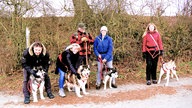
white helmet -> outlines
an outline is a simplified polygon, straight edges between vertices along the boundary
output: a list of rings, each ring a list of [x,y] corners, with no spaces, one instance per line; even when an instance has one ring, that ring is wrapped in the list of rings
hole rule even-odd
[[[104,31],[108,31],[107,27],[106,26],[102,26],[100,30],[100,32],[106,30]]]

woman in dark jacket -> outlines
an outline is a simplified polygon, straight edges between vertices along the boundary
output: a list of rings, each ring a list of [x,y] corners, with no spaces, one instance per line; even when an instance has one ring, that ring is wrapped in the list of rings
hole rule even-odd
[[[64,77],[66,72],[69,70],[73,73],[71,74],[75,74],[76,75],[78,79],[80,79],[80,75],[77,73],[77,69],[76,66],[78,59],[79,55],[78,51],[79,53],[80,48],[79,44],[74,43],[74,44],[69,45],[65,50],[66,51],[61,52],[63,53],[59,55],[57,59],[56,66],[56,74],[60,73],[58,74],[60,75],[59,80],[59,94],[61,97],[65,97],[66,96],[64,92],[63,85],[64,85],[65,77]]]
[[[26,104],[30,103],[30,94],[28,89],[27,88],[27,84],[29,80],[29,77],[31,74],[35,76],[33,77],[38,77],[40,76],[36,75],[36,70],[35,72],[34,68],[42,67],[42,68],[47,74],[45,74],[45,87],[47,94],[50,99],[54,98],[54,96],[51,91],[51,86],[50,79],[48,75],[48,69],[50,64],[50,61],[48,52],[47,52],[45,47],[42,43],[38,42],[34,42],[33,44],[23,52],[23,56],[21,61],[22,63],[24,77],[23,86],[24,99],[24,103]]]
[[[153,23],[149,23],[143,35],[143,41],[142,46],[143,58],[146,59],[146,77],[147,83],[145,84],[150,85],[151,85],[151,80],[152,78],[152,83],[155,84],[157,83],[156,73],[158,60],[159,56],[162,56],[163,54],[163,46],[160,34],[158,32],[156,27]]]

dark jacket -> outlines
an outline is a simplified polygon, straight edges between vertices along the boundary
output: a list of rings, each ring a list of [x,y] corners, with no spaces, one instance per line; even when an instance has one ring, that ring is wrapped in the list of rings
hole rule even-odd
[[[57,56],[56,67],[56,72],[54,73],[58,74],[58,68],[59,68],[64,72],[70,71],[74,74],[78,73],[77,72],[76,64],[79,56],[79,53],[75,54],[73,54],[73,53],[69,48],[67,51],[66,49],[63,53],[62,51],[61,57],[61,61],[58,55],[58,58]]]
[[[112,60],[113,60],[113,45],[112,38],[110,36],[106,35],[102,41],[102,36],[100,33],[100,35],[96,37],[94,43],[93,48],[94,46],[94,52],[98,59],[98,57],[99,53],[102,57],[102,59],[106,59],[107,61],[108,62]]]
[[[42,45],[43,47],[43,49],[41,53],[38,57],[34,54],[33,49],[34,42],[30,47],[25,50],[24,49],[22,60],[21,59],[22,67],[28,72],[29,72],[34,68],[41,66],[45,72],[48,72],[48,69],[50,64],[50,60],[49,55],[46,51],[46,47],[45,49],[44,45]]]

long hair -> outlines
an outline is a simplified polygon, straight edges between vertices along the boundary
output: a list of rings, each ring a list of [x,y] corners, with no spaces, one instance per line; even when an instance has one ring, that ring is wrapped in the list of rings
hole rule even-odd
[[[149,23],[146,28],[144,34],[143,32],[142,38],[150,31],[149,28],[150,25],[153,25],[154,27],[154,32],[158,32],[156,25],[153,23]]]

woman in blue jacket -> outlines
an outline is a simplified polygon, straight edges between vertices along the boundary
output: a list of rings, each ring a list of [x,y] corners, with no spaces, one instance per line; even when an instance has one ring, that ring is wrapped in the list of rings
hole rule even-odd
[[[94,54],[96,55],[97,59],[98,68],[96,84],[96,88],[97,90],[100,89],[101,85],[101,81],[102,77],[101,73],[103,66],[103,64],[107,64],[105,65],[109,68],[113,68],[113,45],[112,38],[108,35],[107,34],[108,30],[106,26],[102,26],[100,30],[100,35],[97,36],[94,41]],[[114,88],[118,88],[117,87],[115,84],[115,79],[113,79],[112,83],[112,87]]]

